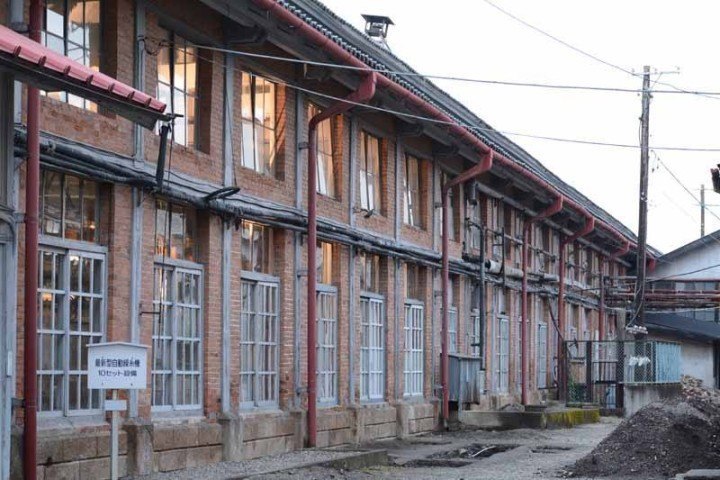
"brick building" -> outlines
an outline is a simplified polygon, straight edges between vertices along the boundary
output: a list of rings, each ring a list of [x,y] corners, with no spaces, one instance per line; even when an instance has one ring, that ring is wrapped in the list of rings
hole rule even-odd
[[[40,271],[38,337],[38,463],[45,478],[101,478],[108,466],[108,425],[102,410],[104,393],[87,390],[87,344],[103,341],[134,341],[150,346],[149,388],[131,395],[122,437],[122,470],[134,474],[247,458],[303,448],[306,432],[307,157],[308,119],[357,88],[364,72],[313,64],[289,62],[278,57],[343,64],[307,33],[320,34],[372,68],[395,71],[410,69],[385,48],[344,22],[314,0],[279,1],[272,9],[257,0],[48,0],[44,39],[47,46],[165,101],[177,115],[161,190],[154,182],[160,137],[93,103],[62,92],[49,92],[42,98]],[[379,84],[372,100],[318,126],[318,166],[317,323],[318,446],[325,446],[412,434],[436,429],[440,423],[441,277],[441,186],[480,160],[480,154],[440,122],[417,119],[429,114]],[[634,257],[632,232],[424,78],[381,73],[416,98],[462,125],[473,125],[473,135],[516,165],[497,162],[489,172],[450,191],[449,352],[482,358],[486,378],[480,408],[496,408],[521,399],[522,241],[528,241],[527,376],[529,403],[557,396],[558,319],[563,339],[610,338],[622,329],[624,318],[604,311],[600,302],[601,275],[623,275]],[[0,365],[2,369],[0,473],[16,472],[22,409],[12,398],[22,398],[23,280],[23,162],[26,142],[21,88],[14,87],[10,73],[2,73],[0,104],[2,166],[0,244],[2,272]],[[0,16],[6,25],[23,21],[23,0],[0,0]],[[548,218],[530,222],[560,194],[566,207]],[[558,303],[561,244],[566,255],[565,301]],[[292,13],[304,26],[289,24],[278,12]],[[224,197],[217,190],[235,185],[241,190]]]

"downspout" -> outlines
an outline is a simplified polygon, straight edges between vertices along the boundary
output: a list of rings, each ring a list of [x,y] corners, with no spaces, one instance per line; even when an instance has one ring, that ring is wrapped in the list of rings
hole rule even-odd
[[[565,365],[564,361],[565,351],[562,342],[565,331],[565,289],[566,257],[567,245],[574,243],[576,240],[592,232],[595,227],[595,218],[587,214],[585,223],[583,228],[568,237],[561,238],[559,249],[559,275],[558,298],[558,348],[559,355],[558,364],[560,391],[565,393]]]
[[[449,302],[448,288],[449,284],[449,228],[448,207],[449,193],[450,189],[476,177],[490,170],[493,164],[494,152],[488,147],[482,161],[455,177],[443,186],[441,191],[442,215],[442,283],[441,289],[442,295],[441,354],[441,375],[442,397],[442,418],[446,428],[449,420],[449,369],[448,346]]]
[[[603,264],[605,259],[601,255],[600,260],[600,270],[599,293],[599,316],[598,335],[598,339],[603,342],[605,335],[605,287],[604,285],[605,281],[605,277],[602,272],[603,272]]]
[[[522,265],[523,272],[522,281],[521,308],[521,380],[522,384],[521,397],[521,401],[522,405],[527,405],[528,365],[528,342],[529,334],[528,330],[527,305],[528,271],[529,267],[528,262],[528,246],[531,240],[531,235],[530,228],[536,222],[553,215],[561,211],[564,204],[564,196],[558,196],[553,203],[544,210],[536,215],[525,220],[523,226]]]
[[[316,252],[317,244],[317,212],[316,208],[317,192],[317,169],[316,130],[320,122],[347,111],[358,103],[366,102],[374,96],[377,82],[377,73],[369,72],[360,85],[357,90],[348,95],[345,101],[338,101],[309,120],[308,136],[308,246],[307,322],[307,386],[308,410],[307,414],[308,442],[308,447],[315,447],[317,443],[317,403],[316,380],[317,368],[316,347],[317,339],[316,328],[317,308],[316,304],[317,272]]]
[[[38,278],[38,235],[40,160],[39,124],[40,118],[40,92],[38,88],[28,84],[27,93],[27,160],[26,164],[25,247],[24,324],[24,360],[23,383],[24,412],[23,451],[23,465],[24,479],[34,479],[37,475],[36,457],[37,435],[37,323],[38,305],[37,300]],[[29,38],[39,44],[41,35],[43,9],[40,0],[31,0],[29,7]]]

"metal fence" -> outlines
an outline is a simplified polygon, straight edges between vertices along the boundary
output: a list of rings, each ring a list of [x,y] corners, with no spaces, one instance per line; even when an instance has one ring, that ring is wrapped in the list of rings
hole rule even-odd
[[[680,373],[681,353],[679,344],[671,342],[649,341],[566,341],[563,348],[565,387],[566,399],[567,403],[593,403],[608,408],[622,408],[622,386],[626,384],[639,384],[676,383],[680,382]]]

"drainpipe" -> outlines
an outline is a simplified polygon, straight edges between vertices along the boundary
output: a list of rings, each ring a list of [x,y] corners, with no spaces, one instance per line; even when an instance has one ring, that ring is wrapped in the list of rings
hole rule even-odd
[[[27,92],[27,151],[28,155],[26,164],[25,247],[24,324],[24,360],[23,383],[24,412],[23,451],[23,466],[24,478],[33,479],[37,477],[36,456],[37,434],[37,355],[36,351],[37,341],[37,321],[38,305],[37,300],[38,278],[38,234],[40,160],[39,132],[40,110],[40,93],[38,88],[28,85]],[[29,8],[29,35],[31,40],[39,43],[41,39],[42,16],[43,10],[40,0],[31,0]]]
[[[442,413],[444,426],[447,427],[449,419],[449,370],[448,347],[449,301],[448,289],[449,285],[449,228],[448,207],[449,193],[450,189],[476,177],[491,169],[493,162],[494,152],[487,147],[482,161],[455,177],[443,186],[441,194],[442,206],[442,285],[441,289],[442,295],[441,354]]]
[[[595,218],[586,213],[586,220],[584,225],[581,229],[570,236],[561,238],[559,249],[559,276],[558,299],[558,329],[559,361],[559,380],[561,393],[565,391],[564,387],[565,383],[564,353],[564,348],[562,341],[565,331],[565,289],[566,257],[567,245],[570,245],[580,238],[592,232],[595,227]]]
[[[522,280],[521,313],[522,320],[521,331],[521,379],[522,383],[521,398],[522,405],[527,405],[528,365],[528,342],[529,334],[528,329],[527,306],[528,268],[529,270],[528,248],[531,238],[531,233],[530,228],[536,222],[553,215],[561,211],[565,200],[563,196],[558,196],[552,204],[543,211],[536,215],[525,220],[523,227],[522,262],[523,275]]]
[[[316,304],[317,270],[316,258],[317,238],[317,213],[316,209],[317,191],[317,170],[316,129],[320,122],[351,109],[357,103],[365,102],[374,97],[377,79],[377,73],[369,72],[360,85],[357,90],[348,95],[345,101],[338,101],[310,119],[308,132],[308,261],[307,308],[307,384],[308,410],[307,414],[308,446],[315,447],[317,443],[317,401],[316,382],[317,368],[316,347],[317,337],[316,330],[317,308]]]
[[[605,277],[602,272],[603,272],[603,265],[605,262],[604,256],[600,256],[600,270],[599,293],[599,335],[599,340],[603,342],[605,335]]]

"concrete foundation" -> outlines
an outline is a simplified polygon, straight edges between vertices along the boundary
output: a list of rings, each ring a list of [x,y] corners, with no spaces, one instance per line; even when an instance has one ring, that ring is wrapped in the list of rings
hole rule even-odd
[[[648,404],[673,398],[679,395],[681,391],[681,385],[677,383],[669,384],[624,384],[624,416],[629,417]]]
[[[586,423],[594,423],[600,420],[600,408],[568,408],[542,412],[481,411],[472,410],[460,412],[458,418],[461,423],[482,428],[503,429],[530,428],[538,429],[553,428],[567,428]]]

